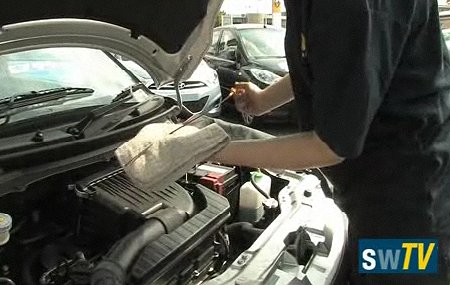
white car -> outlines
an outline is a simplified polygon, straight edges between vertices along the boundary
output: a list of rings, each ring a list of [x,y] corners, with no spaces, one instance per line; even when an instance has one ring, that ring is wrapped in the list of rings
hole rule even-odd
[[[218,117],[221,112],[221,91],[217,72],[206,64],[206,62],[202,60],[197,68],[192,75],[188,79],[181,82],[178,85],[183,104],[190,112],[199,112],[205,107],[209,110],[207,114],[212,117]],[[168,83],[158,88],[148,72],[136,63],[130,60],[124,60],[120,60],[123,65],[137,76],[153,93],[178,100],[177,99],[174,83]],[[208,107],[206,105],[208,101]]]

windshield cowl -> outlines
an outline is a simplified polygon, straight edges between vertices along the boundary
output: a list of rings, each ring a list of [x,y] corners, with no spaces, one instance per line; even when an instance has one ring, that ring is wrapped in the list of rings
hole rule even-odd
[[[0,100],[0,116],[9,110],[18,109],[22,107],[32,106],[32,105],[53,101],[73,95],[77,95],[84,94],[88,96],[95,92],[92,88],[72,87],[60,87],[58,88],[47,89],[36,91],[31,91],[26,93],[13,95],[9,97],[5,97]]]

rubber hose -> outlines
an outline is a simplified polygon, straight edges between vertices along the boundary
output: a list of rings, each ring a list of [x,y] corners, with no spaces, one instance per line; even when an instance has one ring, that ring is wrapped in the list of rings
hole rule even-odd
[[[250,180],[251,183],[259,193],[263,195],[265,198],[270,199],[271,197],[259,187],[254,179],[254,177],[255,176],[251,175]]]
[[[153,217],[143,225],[120,240],[111,250],[105,259],[96,266],[91,277],[91,285],[120,285],[125,284],[127,270],[141,250],[152,241],[157,239],[164,234],[168,233],[183,223],[185,218],[185,214],[180,212],[175,209],[163,209],[158,217]]]
[[[252,241],[256,240],[263,232],[265,230],[257,228],[252,224],[248,222],[237,222],[226,226],[226,228],[227,232],[231,235],[236,235],[243,236],[247,238]]]

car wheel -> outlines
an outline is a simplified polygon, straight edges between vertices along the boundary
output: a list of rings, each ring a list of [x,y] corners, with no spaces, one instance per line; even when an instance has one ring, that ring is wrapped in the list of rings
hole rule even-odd
[[[249,126],[253,123],[254,120],[254,116],[252,115],[250,115],[246,113],[239,113],[241,114],[241,118],[244,124],[244,125]]]

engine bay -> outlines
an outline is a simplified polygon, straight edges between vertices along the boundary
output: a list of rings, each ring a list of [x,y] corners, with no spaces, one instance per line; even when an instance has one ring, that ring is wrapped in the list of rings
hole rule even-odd
[[[223,272],[235,258],[252,244],[277,215],[277,207],[267,208],[255,218],[243,220],[239,212],[239,193],[244,181],[249,179],[251,170],[211,164],[200,165],[165,189],[142,189],[134,186],[116,162],[103,162],[48,177],[30,184],[24,192],[10,193],[0,198],[0,211],[12,218],[12,227],[9,231],[9,239],[0,249],[0,284],[46,285],[57,284],[198,284]],[[288,182],[275,178],[272,182],[271,196],[276,197],[278,193]]]

